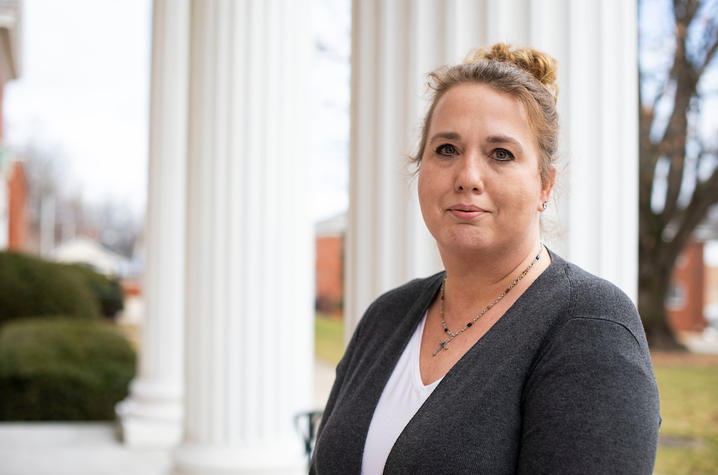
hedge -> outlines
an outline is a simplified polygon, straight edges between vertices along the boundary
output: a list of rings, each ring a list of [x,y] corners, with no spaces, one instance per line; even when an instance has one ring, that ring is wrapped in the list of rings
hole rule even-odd
[[[0,252],[0,324],[12,319],[23,317],[31,317],[39,315],[58,315],[86,319],[98,319],[100,315],[100,306],[93,296],[89,287],[83,279],[79,272],[69,269],[67,265],[63,265],[27,255],[13,252]]]
[[[129,383],[134,376],[136,359],[135,351],[124,336],[109,324],[101,321],[86,321],[57,317],[18,320],[6,323],[0,330],[0,420],[8,421],[29,420],[110,420],[115,418],[114,408],[117,402],[126,397]]]
[[[97,272],[90,267],[84,264],[67,264],[66,266],[72,271],[78,273],[83,281],[88,287],[100,306],[100,310],[102,315],[109,318],[114,318],[118,312],[124,309],[124,296],[123,291],[119,282],[116,278],[109,277]]]

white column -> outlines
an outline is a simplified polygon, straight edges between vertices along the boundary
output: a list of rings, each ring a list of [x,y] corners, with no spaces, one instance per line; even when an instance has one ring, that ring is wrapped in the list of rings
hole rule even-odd
[[[307,115],[302,103],[306,92],[304,79],[311,47],[306,3],[292,0],[246,1],[193,0],[191,12],[190,92],[187,232],[186,337],[186,396],[184,441],[175,453],[175,473],[190,474],[240,473],[304,473],[306,469],[302,441],[293,424],[295,413],[312,408],[313,255],[312,230],[305,173],[309,169],[303,130]]]
[[[187,0],[155,0],[153,14],[152,64],[151,75],[148,198],[146,236],[146,268],[144,286],[146,309],[139,355],[139,373],[131,385],[130,396],[117,407],[123,439],[128,445],[144,447],[156,446],[167,447],[177,444],[181,440],[182,422],[185,247],[186,167],[188,64],[189,4]]]
[[[631,296],[636,296],[637,248],[637,151],[636,4],[613,0],[601,2],[573,2],[566,0],[449,0],[442,2],[426,0],[365,0],[353,3],[351,140],[350,151],[350,203],[347,242],[346,317],[348,337],[369,303],[381,293],[412,278],[427,275],[442,268],[431,238],[425,230],[416,201],[415,184],[406,170],[406,156],[416,150],[422,118],[426,108],[426,74],[441,65],[459,63],[470,49],[500,41],[543,49],[559,60],[559,106],[562,128],[557,194],[546,220],[545,240],[560,254],[621,286]]]
[[[565,145],[563,152],[568,160],[568,172],[564,175],[568,185],[564,203],[568,224],[568,256],[584,268],[617,284],[636,302],[637,294],[638,242],[638,133],[637,24],[636,3],[619,0],[608,0],[600,2],[570,2],[570,15],[566,22],[568,55],[564,62],[567,76],[563,88],[565,92],[562,105]]]

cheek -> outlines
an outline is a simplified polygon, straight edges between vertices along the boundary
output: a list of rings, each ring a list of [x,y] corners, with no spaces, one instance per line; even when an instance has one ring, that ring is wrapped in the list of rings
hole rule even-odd
[[[540,186],[530,180],[519,180],[513,183],[505,183],[500,189],[496,190],[495,196],[499,204],[503,204],[503,209],[511,210],[512,214],[531,214],[535,212],[535,209],[540,197]]]
[[[420,174],[417,182],[417,192],[420,210],[425,223],[431,231],[441,218],[441,187],[436,176],[430,173]]]
[[[422,209],[426,206],[431,198],[432,192],[432,184],[433,186],[431,175],[422,169],[419,173],[418,177],[417,186],[417,191],[420,205]]]

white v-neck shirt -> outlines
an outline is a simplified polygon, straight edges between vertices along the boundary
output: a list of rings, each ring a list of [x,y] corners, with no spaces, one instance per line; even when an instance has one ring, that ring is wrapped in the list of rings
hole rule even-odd
[[[427,315],[425,314],[400,357],[382,393],[375,410],[368,430],[363,453],[361,474],[366,475],[376,475],[382,473],[389,454],[396,440],[410,420],[440,382],[442,378],[433,382],[428,385],[424,385],[421,378],[419,360],[422,336]]]

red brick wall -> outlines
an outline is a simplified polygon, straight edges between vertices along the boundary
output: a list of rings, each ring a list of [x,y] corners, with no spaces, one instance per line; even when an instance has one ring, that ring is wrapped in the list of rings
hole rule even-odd
[[[10,176],[8,186],[8,202],[9,226],[8,249],[20,251],[25,250],[27,245],[27,214],[26,210],[27,196],[27,184],[21,162],[13,162],[11,166]]]
[[[316,296],[317,310],[323,312],[341,315],[342,311],[343,295],[343,236],[339,235],[333,236],[325,236],[317,237],[315,241],[316,245]]]
[[[703,315],[705,280],[705,270],[703,258],[703,243],[690,242],[684,249],[678,259],[673,272],[672,281],[673,292],[669,292],[667,305],[669,322],[674,331],[681,332],[701,331],[708,325]]]

